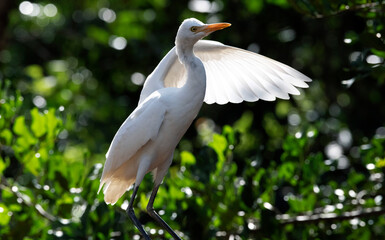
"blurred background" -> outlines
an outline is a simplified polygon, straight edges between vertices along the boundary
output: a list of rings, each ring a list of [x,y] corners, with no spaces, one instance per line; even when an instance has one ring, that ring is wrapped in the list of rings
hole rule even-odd
[[[262,102],[222,105],[204,105],[199,115],[178,146],[170,169],[160,189],[154,205],[164,219],[185,239],[385,239],[385,190],[383,185],[385,162],[385,49],[384,40],[385,6],[383,1],[273,0],[201,0],[179,1],[163,0],[29,1],[1,0],[0,8],[0,239],[141,239],[125,212],[131,192],[127,193],[113,207],[103,203],[103,194],[97,194],[105,154],[114,135],[120,125],[136,106],[144,80],[173,46],[178,25],[186,18],[195,17],[204,22],[231,22],[231,28],[209,35],[210,39],[259,53],[294,67],[313,79],[309,88],[288,101]],[[147,214],[145,210],[152,188],[150,174],[141,186],[135,204],[136,213],[153,239],[171,239]]]

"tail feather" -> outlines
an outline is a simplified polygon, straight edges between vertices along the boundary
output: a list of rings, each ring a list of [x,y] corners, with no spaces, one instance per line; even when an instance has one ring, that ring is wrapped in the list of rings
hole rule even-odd
[[[135,181],[135,179],[124,180],[113,178],[114,179],[109,179],[105,181],[106,186],[103,189],[104,197],[104,201],[108,204],[112,204],[113,206],[126,191]],[[101,189],[102,185],[102,183],[100,187]]]
[[[104,199],[107,204],[115,204],[118,200],[125,192],[136,180],[136,169],[138,168],[131,165],[133,164],[128,161],[114,171],[103,171],[98,192],[98,194],[103,187]]]

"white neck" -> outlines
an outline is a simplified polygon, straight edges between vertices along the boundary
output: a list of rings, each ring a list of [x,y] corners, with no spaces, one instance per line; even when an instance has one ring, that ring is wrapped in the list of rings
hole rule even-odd
[[[182,87],[186,95],[199,101],[203,102],[204,97],[206,88],[206,75],[203,63],[200,59],[196,57],[193,51],[193,44],[177,44],[177,53],[179,60],[184,66],[186,70],[187,74],[187,80],[184,86]]]
[[[176,42],[176,52],[180,62],[185,65],[186,64],[194,58],[195,56],[193,52],[193,44],[188,44],[184,43]]]

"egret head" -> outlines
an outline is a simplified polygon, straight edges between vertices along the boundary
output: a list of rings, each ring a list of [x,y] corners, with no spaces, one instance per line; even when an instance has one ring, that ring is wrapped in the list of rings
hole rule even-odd
[[[228,23],[225,23],[205,24],[198,20],[194,18],[190,18],[183,21],[178,30],[175,43],[177,44],[181,44],[185,45],[187,44],[192,46],[193,45],[199,40],[207,36],[211,33],[215,31],[223,29],[232,25]]]

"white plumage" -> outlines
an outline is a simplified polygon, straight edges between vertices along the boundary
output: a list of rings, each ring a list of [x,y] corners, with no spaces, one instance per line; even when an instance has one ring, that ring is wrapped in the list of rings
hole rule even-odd
[[[213,41],[199,40],[212,32],[230,26],[226,23],[212,24],[205,24],[195,19],[188,19],[183,22],[178,30],[176,38],[176,45],[162,60],[146,80],[141,94],[138,106],[125,121],[119,129],[114,138],[107,153],[99,190],[104,186],[103,190],[105,202],[114,204],[134,182],[135,188],[129,207],[129,215],[143,235],[147,236],[133,212],[132,204],[139,186],[145,174],[153,171],[155,187],[148,208],[151,215],[176,238],[178,237],[159,216],[154,216],[152,206],[157,190],[171,163],[174,150],[179,141],[198,113],[203,102],[223,104],[262,100],[272,101],[277,98],[289,99],[289,94],[296,95],[300,94],[296,87],[305,88],[309,86],[305,83],[311,81],[308,77],[288,66],[261,55]]]
[[[238,48],[225,45],[217,41],[205,40],[199,40],[194,47],[194,53],[203,62],[206,73],[206,85],[204,102],[208,104],[213,104],[239,103],[243,101],[253,102],[259,100],[273,101],[277,98],[286,99],[290,99],[288,94],[297,95],[301,94],[295,87],[304,88],[308,88],[307,82],[311,82],[311,79],[294,69],[286,65],[262,55]],[[178,59],[176,52],[176,46],[169,51],[169,52],[162,60],[152,74],[148,77],[141,95],[141,100],[145,99],[150,93],[158,89],[166,87],[182,87],[186,80],[185,74],[185,69]]]

